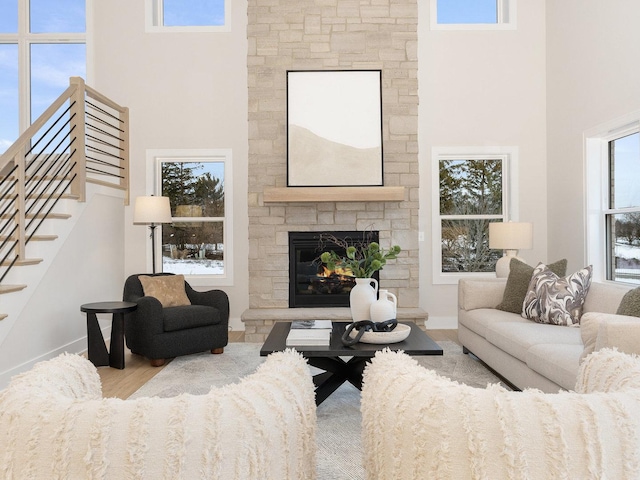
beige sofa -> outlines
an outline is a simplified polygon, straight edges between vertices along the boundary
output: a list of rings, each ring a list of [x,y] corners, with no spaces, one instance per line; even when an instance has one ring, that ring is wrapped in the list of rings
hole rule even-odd
[[[476,280],[462,279],[458,286],[458,338],[466,352],[471,352],[497,373],[518,389],[537,388],[545,392],[555,393],[560,389],[570,390],[574,387],[581,357],[584,347],[580,328],[536,323],[517,314],[495,309],[502,300],[507,279],[490,279]],[[630,287],[613,284],[592,282],[586,298],[582,318],[587,320],[598,312],[614,316],[622,298]]]
[[[609,349],[602,349],[588,356],[582,364],[574,392],[549,394],[534,390],[513,392],[496,385],[481,389],[459,384],[422,367],[406,354],[387,351],[378,353],[365,371],[361,405],[363,420],[363,450],[367,480],[410,480],[421,478],[448,480],[471,479],[523,479],[538,480],[561,479],[597,479],[638,480],[640,472],[640,358]]]
[[[299,480],[316,478],[315,453],[316,410],[313,381],[306,361],[297,353],[288,351],[270,355],[257,371],[235,384],[213,389],[206,395],[183,394],[172,398],[141,398],[133,400],[103,399],[99,377],[94,366],[84,358],[76,355],[63,355],[37,365],[29,371],[14,378],[6,389],[0,392],[0,479],[226,479],[247,480],[282,479]]]

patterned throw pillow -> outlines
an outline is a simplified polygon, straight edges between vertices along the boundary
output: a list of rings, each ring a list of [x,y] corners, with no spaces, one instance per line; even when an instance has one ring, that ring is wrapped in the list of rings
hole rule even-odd
[[[552,272],[543,264],[539,264],[534,271],[523,306],[522,316],[541,323],[570,326],[579,326],[583,306],[591,283],[592,269],[590,265],[566,277],[561,278]]]

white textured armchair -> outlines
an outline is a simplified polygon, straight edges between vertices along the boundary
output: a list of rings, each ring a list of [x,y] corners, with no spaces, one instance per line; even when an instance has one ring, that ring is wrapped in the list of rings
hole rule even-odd
[[[141,398],[134,400],[102,399],[100,382],[95,367],[84,358],[76,355],[64,355],[36,365],[32,370],[14,378],[7,389],[0,393],[0,479],[209,479],[314,479],[316,475],[315,460],[316,411],[312,379],[306,361],[297,353],[288,351],[270,355],[257,371],[236,384],[214,389],[202,396],[185,394],[172,398]]]
[[[416,361],[402,353],[380,352],[365,371],[362,397],[364,460],[368,480],[433,479],[598,479],[603,478],[640,479],[640,358],[606,348],[590,355],[581,366],[575,392],[548,394],[535,390],[512,392],[495,385],[480,389],[458,384],[418,365]]]

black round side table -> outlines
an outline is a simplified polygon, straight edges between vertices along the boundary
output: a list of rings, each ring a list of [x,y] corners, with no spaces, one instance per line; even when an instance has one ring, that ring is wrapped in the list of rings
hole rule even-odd
[[[81,306],[80,310],[87,313],[87,327],[88,359],[96,366],[104,366],[108,365],[114,368],[124,369],[125,365],[124,354],[124,315],[133,311],[137,308],[137,304],[132,302],[111,301],[107,302],[88,303]],[[112,324],[110,348],[110,353],[107,349],[97,318],[97,313],[112,313]]]

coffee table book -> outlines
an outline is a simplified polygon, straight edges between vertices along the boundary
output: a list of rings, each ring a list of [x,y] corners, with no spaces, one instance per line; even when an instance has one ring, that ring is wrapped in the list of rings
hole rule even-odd
[[[291,322],[291,327],[286,339],[286,346],[326,346],[330,345],[331,334],[332,330],[332,324],[330,320],[312,320],[308,321],[295,321]]]

